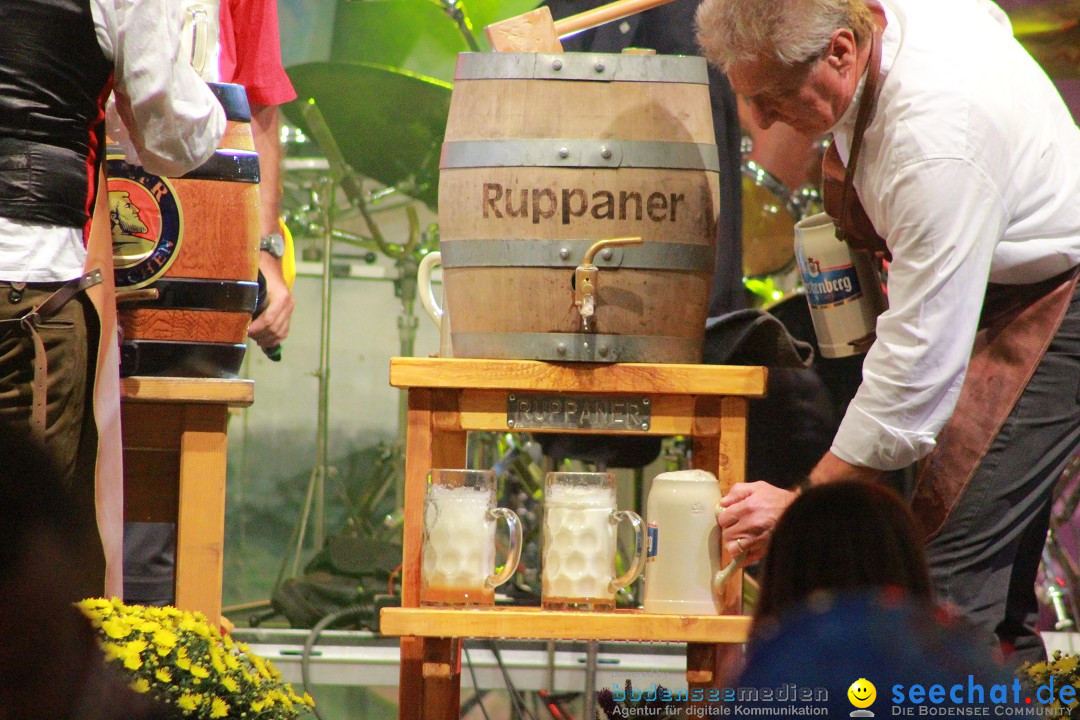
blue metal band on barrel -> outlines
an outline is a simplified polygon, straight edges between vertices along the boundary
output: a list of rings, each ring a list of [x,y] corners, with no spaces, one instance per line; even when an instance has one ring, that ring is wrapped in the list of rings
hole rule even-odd
[[[260,182],[260,171],[259,160],[257,152],[231,149],[218,149],[210,159],[202,165],[181,177],[187,180],[208,180],[256,184]]]
[[[220,378],[232,379],[237,377],[241,369],[246,349],[245,344],[137,340],[122,342],[120,350],[120,376],[127,377],[134,375],[149,376]]]
[[[153,300],[140,300],[123,303],[123,309],[141,308],[232,312],[252,314],[256,308],[258,295],[258,283],[245,281],[161,278],[146,287],[158,291],[158,298]]]
[[[703,339],[682,337],[569,333],[466,333],[452,332],[452,339],[455,356],[465,358],[518,359],[531,359],[535,360],[610,363],[619,362],[694,363],[702,360]]]
[[[250,122],[251,118],[250,108],[245,87],[239,84],[229,83],[206,83],[221,105],[225,113],[227,120],[238,122]]]
[[[470,267],[559,267],[574,268],[581,263],[587,250],[596,242],[598,238],[568,239],[515,238],[511,239],[444,239],[440,244],[443,269]],[[716,249],[710,244],[665,242],[661,243],[647,243],[639,246],[606,248],[595,256],[594,263],[599,268],[614,268],[700,272],[713,267]]]
[[[607,82],[642,82],[657,83],[708,84],[707,64],[703,58],[694,56],[644,55],[585,53],[536,54],[526,53],[460,53],[455,70],[455,81],[496,79],[553,80]]]
[[[445,142],[442,147],[440,169],[500,167],[635,168],[720,172],[718,150],[714,144],[646,141],[553,139],[528,139],[524,140],[461,141]]]

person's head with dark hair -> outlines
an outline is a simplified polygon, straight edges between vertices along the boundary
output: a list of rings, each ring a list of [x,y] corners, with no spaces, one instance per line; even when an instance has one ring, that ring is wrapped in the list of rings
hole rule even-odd
[[[50,542],[56,542],[68,552],[74,550],[72,530],[77,520],[72,504],[66,501],[66,494],[56,473],[42,448],[28,439],[10,435],[0,435],[0,537],[5,538],[0,544],[0,588],[18,572],[25,553],[40,542],[42,534],[50,535]],[[70,601],[81,599],[73,596]]]
[[[777,616],[820,590],[843,591],[896,586],[915,599],[932,601],[932,591],[922,544],[909,510],[894,491],[879,485],[861,482],[838,482],[809,488],[791,504],[778,521],[762,564],[761,586],[755,614],[755,626],[764,618]]]
[[[821,590],[783,610],[777,617],[764,619],[747,650],[744,668],[731,682],[731,687],[781,689],[769,698],[761,697],[743,704],[751,708],[766,707],[774,717],[779,707],[796,706],[834,717],[865,717],[914,716],[926,709],[928,701],[938,715],[972,715],[971,707],[995,707],[995,714],[1015,714],[1002,709],[1023,701],[1015,676],[999,664],[989,648],[965,622],[895,589],[866,588],[834,592]],[[935,686],[942,696],[932,699]]]
[[[0,434],[0,718],[37,718],[43,720],[156,720],[172,716],[147,697],[129,691],[126,677],[105,663],[92,626],[73,604],[83,598],[85,565],[80,544],[79,513],[41,448],[26,438]]]

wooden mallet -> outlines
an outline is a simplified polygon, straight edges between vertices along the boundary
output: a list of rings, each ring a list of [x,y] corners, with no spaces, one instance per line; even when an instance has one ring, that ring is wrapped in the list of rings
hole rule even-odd
[[[542,6],[533,11],[485,26],[485,35],[494,51],[503,52],[563,52],[559,38],[564,37],[668,3],[673,0],[618,0],[617,1],[555,21],[547,6]]]

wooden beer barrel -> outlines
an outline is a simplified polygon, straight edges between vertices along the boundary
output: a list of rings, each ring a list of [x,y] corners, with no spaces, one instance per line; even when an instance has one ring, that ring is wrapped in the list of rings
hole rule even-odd
[[[459,55],[440,167],[439,196],[440,245],[445,294],[452,319],[453,351],[456,357],[601,362],[699,363],[714,261],[719,192],[718,163],[705,62],[701,58],[634,54],[592,54],[463,53]],[[594,328],[587,334],[574,302],[573,275],[589,247],[599,239],[640,235],[643,244],[602,250],[593,263],[599,268]]]
[[[125,162],[118,148],[111,148],[107,160],[119,326],[121,330],[121,376],[140,375],[229,378],[239,374],[246,348],[246,333],[256,306],[259,233],[258,198],[259,166],[250,128],[250,111],[242,85],[210,83],[228,117],[227,129],[213,157],[201,166],[180,178],[167,178],[149,174],[143,167]]]

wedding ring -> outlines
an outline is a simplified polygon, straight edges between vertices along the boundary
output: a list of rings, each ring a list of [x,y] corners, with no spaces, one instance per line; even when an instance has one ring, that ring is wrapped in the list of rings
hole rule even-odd
[[[742,543],[742,539],[737,537],[736,542],[738,547],[740,551],[740,552],[745,553],[745,550]]]

